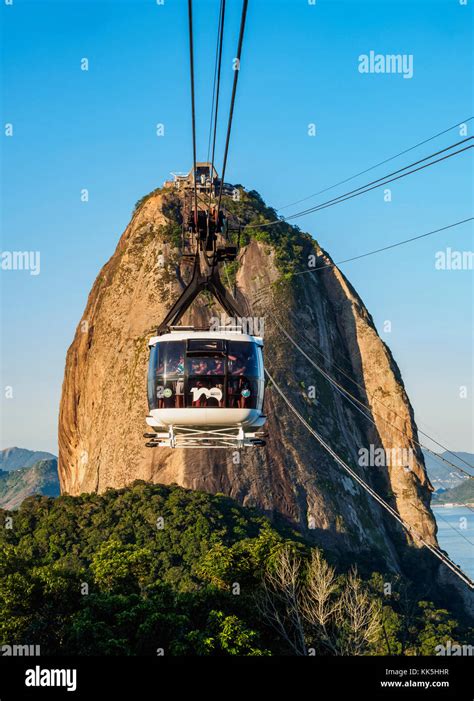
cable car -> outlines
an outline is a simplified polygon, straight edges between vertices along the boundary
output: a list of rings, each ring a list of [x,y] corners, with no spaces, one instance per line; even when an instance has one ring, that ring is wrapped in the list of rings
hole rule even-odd
[[[192,278],[157,329],[156,335],[149,340],[150,353],[147,386],[149,414],[145,420],[154,433],[146,433],[147,447],[203,447],[207,448],[261,446],[265,444],[260,430],[267,420],[263,412],[264,387],[263,338],[243,333],[241,326],[226,326],[213,330],[175,325],[203,289],[209,291],[232,319],[242,318],[238,304],[222,283],[219,274],[218,263],[237,259],[237,246],[229,244],[229,229],[222,212],[199,209],[196,203],[194,209],[186,211],[186,199],[184,203],[183,222],[195,242],[194,263]]]
[[[149,342],[150,356],[148,375],[148,396],[149,414],[146,421],[156,432],[152,446],[169,447],[239,447],[261,445],[265,444],[256,434],[266,421],[263,411],[264,385],[263,342],[261,338],[242,333],[239,329],[212,331],[197,331],[191,328],[179,327],[164,335],[152,337]]]

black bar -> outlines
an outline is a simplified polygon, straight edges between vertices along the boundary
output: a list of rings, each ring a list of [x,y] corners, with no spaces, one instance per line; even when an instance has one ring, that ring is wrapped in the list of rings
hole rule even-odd
[[[20,699],[53,699],[120,699],[127,698],[137,701],[142,699],[183,698],[183,693],[190,692],[192,698],[235,698],[237,693],[243,701],[255,699],[258,691],[262,700],[271,698],[280,699],[285,697],[281,690],[287,688],[288,699],[295,699],[302,695],[314,700],[339,699],[426,699],[472,701],[472,657],[315,657],[170,657],[165,655],[152,657],[0,657],[0,701],[16,701]],[[76,670],[76,690],[67,691],[67,687],[26,687],[25,682],[27,670],[35,670],[37,666],[42,670]],[[390,687],[381,685],[387,682],[394,684]]]

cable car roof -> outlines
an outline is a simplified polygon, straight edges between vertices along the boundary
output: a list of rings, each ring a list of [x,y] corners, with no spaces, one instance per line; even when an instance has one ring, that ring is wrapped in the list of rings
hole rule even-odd
[[[263,338],[243,333],[237,329],[227,330],[224,327],[222,330],[214,331],[205,330],[201,331],[190,327],[184,327],[183,330],[174,330],[170,333],[154,336],[150,339],[148,345],[153,346],[158,342],[183,340],[194,339],[218,339],[247,342],[252,342],[263,347]]]

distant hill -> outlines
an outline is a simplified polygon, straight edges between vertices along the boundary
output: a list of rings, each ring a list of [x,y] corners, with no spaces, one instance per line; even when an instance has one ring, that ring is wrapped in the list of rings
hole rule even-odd
[[[453,488],[449,489],[442,493],[433,495],[433,505],[440,505],[449,503],[458,504],[474,504],[474,480],[466,478],[464,481]]]
[[[40,460],[48,460],[55,459],[56,456],[48,452],[38,451],[34,451],[22,448],[12,447],[0,451],[0,470],[6,471],[10,471],[32,466]]]
[[[423,451],[426,466],[429,478],[435,489],[436,490],[451,489],[464,482],[465,475],[461,471],[456,469],[436,458],[429,452]],[[474,476],[474,470],[461,461],[464,460],[471,465],[474,465],[474,454],[463,452],[456,452],[458,459],[448,452],[444,452],[439,455]]]
[[[26,497],[37,494],[54,497],[59,495],[60,491],[57,467],[57,459],[53,457],[53,459],[44,460],[40,460],[30,467],[26,467],[19,469],[15,469],[8,471],[0,470],[0,508],[9,509],[17,509]]]

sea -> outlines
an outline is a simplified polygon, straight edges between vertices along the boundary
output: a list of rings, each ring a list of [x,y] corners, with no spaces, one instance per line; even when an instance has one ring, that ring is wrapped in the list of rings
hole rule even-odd
[[[438,541],[441,548],[448,553],[449,557],[474,581],[474,511],[464,506],[431,506],[436,519],[438,527]]]

